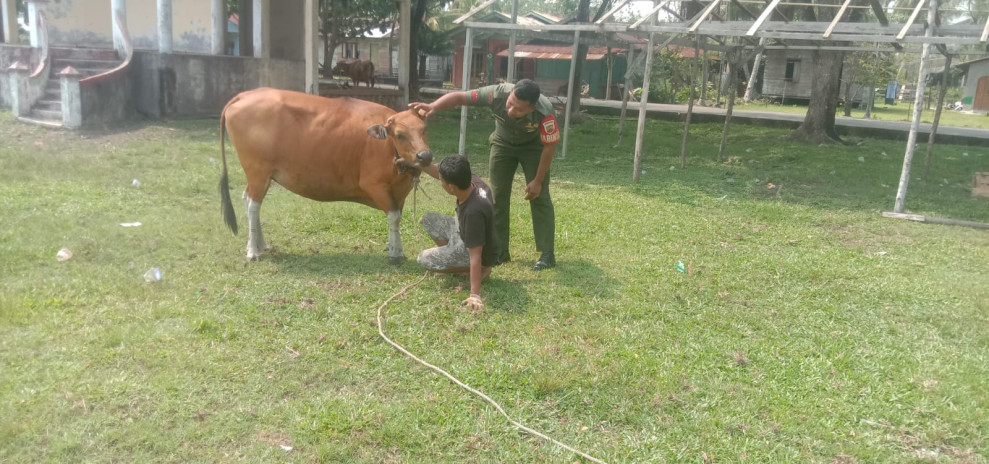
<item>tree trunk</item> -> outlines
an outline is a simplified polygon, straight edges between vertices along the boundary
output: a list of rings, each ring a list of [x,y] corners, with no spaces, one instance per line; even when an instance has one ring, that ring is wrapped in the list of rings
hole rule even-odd
[[[419,57],[419,42],[420,30],[424,23],[416,18],[423,18],[426,11],[427,4],[426,0],[413,0],[411,14],[410,41],[409,77],[408,87],[409,93],[409,101],[421,101],[419,90],[419,75],[418,68],[419,60],[414,57]]]
[[[853,100],[853,96],[851,92],[855,79],[855,70],[853,66],[846,68],[843,67],[843,71],[846,71],[842,77],[843,81],[845,85],[843,102],[844,110],[844,116],[849,117],[851,116],[851,110],[854,103]]]
[[[815,50],[812,55],[814,69],[809,107],[802,124],[789,135],[790,139],[813,144],[830,143],[842,143],[835,130],[835,117],[840,87],[839,75],[845,52],[830,50]]]
[[[588,46],[584,44],[580,44],[577,48],[577,58],[574,64],[575,68],[574,77],[574,82],[570,92],[569,98],[572,98],[571,111],[571,116],[572,118],[580,113],[580,105],[583,79],[582,78],[583,63],[585,62],[588,51]],[[575,121],[575,119],[571,119],[571,121]]]
[[[583,79],[582,78],[583,64],[586,60],[588,51],[588,46],[584,44],[579,44],[577,48],[574,63],[575,70],[574,75],[574,81],[568,97],[572,102],[570,106],[571,120],[575,120],[574,116],[580,114],[580,103]],[[590,0],[579,0],[575,21],[585,23],[589,22],[590,18]],[[605,4],[609,2],[601,2]]]

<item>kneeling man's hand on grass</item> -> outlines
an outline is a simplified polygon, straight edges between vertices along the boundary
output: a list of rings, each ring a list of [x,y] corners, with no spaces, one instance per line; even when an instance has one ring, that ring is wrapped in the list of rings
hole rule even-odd
[[[461,304],[469,309],[473,311],[479,311],[484,309],[484,303],[479,295],[471,294],[467,299],[463,300]]]

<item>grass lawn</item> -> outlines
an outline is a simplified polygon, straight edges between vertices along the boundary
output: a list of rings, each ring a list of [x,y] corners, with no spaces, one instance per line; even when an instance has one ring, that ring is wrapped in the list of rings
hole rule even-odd
[[[989,451],[989,235],[988,231],[884,219],[879,212],[892,209],[904,149],[899,141],[855,139],[846,147],[792,145],[780,129],[735,126],[726,162],[715,162],[721,125],[693,124],[687,169],[677,170],[682,123],[647,121],[642,182],[631,183],[632,136],[615,149],[616,118],[594,117],[572,131],[568,158],[554,160],[552,191],[556,207],[558,268],[538,273],[529,269],[537,257],[520,180],[512,202],[512,263],[498,267],[483,287],[487,309],[474,314],[457,305],[466,295],[464,277],[430,277],[385,308],[388,337],[500,402],[514,419],[607,462],[986,462]],[[222,223],[217,188],[220,166],[216,120],[156,122],[105,132],[60,132],[15,123],[8,112],[0,115],[0,462],[587,462],[582,458],[515,429],[492,407],[392,349],[378,337],[374,311],[383,301],[424,274],[413,258],[429,241],[414,224],[411,197],[401,224],[408,263],[394,268],[386,260],[387,225],[383,213],[351,203],[319,204],[273,187],[261,211],[266,238],[277,250],[258,262],[244,264],[245,232],[235,238]],[[989,223],[989,199],[970,197],[972,174],[989,170],[989,148],[938,146],[929,180],[911,176],[907,205],[909,212]],[[459,123],[453,110],[429,123],[430,142],[439,159],[456,151]],[[469,157],[486,177],[488,115],[468,125]],[[414,212],[452,212],[454,201],[429,177]],[[231,150],[228,159],[235,207],[244,230],[243,174]],[[163,281],[147,284],[141,275],[152,266],[163,270]],[[61,247],[73,250],[70,261],[54,259]]]

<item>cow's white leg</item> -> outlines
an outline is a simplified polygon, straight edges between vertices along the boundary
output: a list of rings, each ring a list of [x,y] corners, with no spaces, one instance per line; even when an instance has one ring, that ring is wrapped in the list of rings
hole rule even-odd
[[[260,211],[261,203],[253,201],[245,192],[244,197],[245,206],[247,211],[249,230],[248,239],[246,249],[246,256],[247,260],[256,260],[260,258],[260,253],[264,251],[268,248],[263,236],[260,220]]]
[[[388,254],[389,263],[394,264],[400,264],[406,260],[402,247],[400,231],[401,210],[393,210],[386,213],[389,225]]]

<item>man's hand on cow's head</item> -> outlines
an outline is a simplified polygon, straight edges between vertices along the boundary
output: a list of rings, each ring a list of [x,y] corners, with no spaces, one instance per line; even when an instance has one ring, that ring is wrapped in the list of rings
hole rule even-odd
[[[400,172],[407,172],[411,170],[421,170],[420,166],[403,158],[395,158],[394,163]]]
[[[417,102],[408,103],[408,107],[413,110],[413,112],[424,119],[432,115],[436,111],[431,105],[427,103]]]

